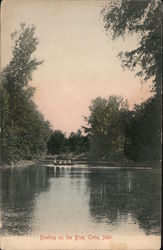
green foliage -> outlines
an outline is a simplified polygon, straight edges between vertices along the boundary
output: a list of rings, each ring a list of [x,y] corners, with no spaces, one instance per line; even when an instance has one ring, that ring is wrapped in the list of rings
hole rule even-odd
[[[161,111],[160,102],[156,96],[151,98],[139,105],[135,105],[133,110],[129,111],[127,102],[123,100],[123,98],[115,96],[111,96],[107,99],[99,97],[92,101],[92,105],[90,107],[90,116],[86,119],[89,126],[85,128],[85,132],[90,136],[90,147],[89,154],[92,159],[98,159],[119,160],[127,158],[134,161],[140,162],[159,161],[161,158],[161,119],[160,115]]]
[[[66,134],[59,130],[54,131],[51,136],[47,144],[48,152],[48,154],[54,154],[71,153],[78,154],[87,152],[89,147],[89,141],[88,136],[86,136],[82,135],[82,131],[79,129],[76,134],[73,131],[67,139]]]
[[[21,28],[19,32],[15,31],[12,35],[13,43],[12,58],[8,65],[3,69],[1,81],[2,82],[1,89],[1,101],[3,105],[1,105],[1,139],[2,143],[1,148],[1,163],[9,163],[12,161],[16,161],[20,159],[28,159],[46,153],[46,143],[51,132],[50,125],[47,121],[45,121],[42,115],[38,110],[32,99],[35,89],[29,85],[29,82],[32,78],[32,72],[38,68],[36,67],[42,63],[32,56],[32,54],[36,49],[38,42],[37,38],[35,36],[35,26],[28,27],[24,24],[21,24]],[[7,109],[7,112],[4,110]]]
[[[157,102],[157,99],[153,97],[146,101],[140,105],[135,105],[134,109],[130,112],[130,116],[126,123],[125,130],[125,148],[124,152],[127,157],[135,161],[142,161],[161,160],[161,127],[160,106]]]
[[[161,79],[162,75],[161,73],[162,67],[161,63],[162,55],[162,34],[161,30],[162,24],[162,6],[161,1],[157,0],[144,1],[136,0],[113,0],[107,5],[103,11],[105,25],[105,29],[111,33],[113,39],[120,37],[125,37],[126,33],[131,34],[137,33],[139,36],[139,40],[138,47],[131,51],[121,52],[119,55],[122,60],[122,66],[128,68],[132,70],[136,69],[137,71],[136,75],[142,77],[145,81],[149,79],[153,79],[153,89],[155,93],[160,95],[161,91]]]
[[[124,101],[122,97],[116,96],[110,96],[108,100],[104,98],[98,97],[92,101],[90,108],[91,113],[87,120],[89,127],[87,130],[91,135],[90,148],[90,155],[96,158],[113,159],[113,158],[122,156],[124,147],[124,122],[125,116],[128,111],[128,105],[126,101]]]
[[[69,137],[67,142],[70,152],[72,152],[76,154],[85,153],[88,151],[89,147],[89,140],[88,136],[86,136],[82,135],[82,131],[79,129],[77,132],[77,133],[72,132]]]
[[[9,63],[5,68],[3,71],[2,76],[6,79],[5,83],[8,90],[13,91],[13,88],[21,88],[27,86],[30,80],[32,80],[32,72],[38,68],[36,67],[42,63],[42,61],[38,61],[37,59],[32,57],[33,52],[36,50],[38,44],[38,40],[35,36],[35,27],[32,25],[31,27],[27,27],[23,22],[21,25],[20,31],[15,31],[15,32],[11,34],[11,37],[13,42],[12,57]]]
[[[8,95],[6,91],[3,87],[1,83],[0,85],[0,162],[4,162],[4,161],[7,157],[8,153],[7,151],[6,136],[8,132],[8,128],[9,116],[8,111],[9,113],[8,106]]]
[[[64,133],[62,131],[58,130],[57,130],[53,132],[47,144],[48,152],[48,154],[53,154],[51,155],[58,154],[65,152],[66,141],[66,137]]]

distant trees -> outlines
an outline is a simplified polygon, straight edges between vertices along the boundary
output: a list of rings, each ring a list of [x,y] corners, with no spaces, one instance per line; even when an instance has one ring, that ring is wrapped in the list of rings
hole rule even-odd
[[[106,159],[112,159],[117,157],[121,157],[123,155],[125,138],[124,131],[125,117],[128,112],[128,106],[127,101],[124,101],[122,97],[118,96],[111,96],[107,99],[98,97],[92,101],[90,108],[90,112],[91,110],[90,116],[86,119],[88,124],[88,128],[85,128],[85,131],[90,133],[90,156],[95,158]]]
[[[141,162],[157,161],[161,159],[161,149],[160,136],[161,132],[160,121],[160,112],[159,107],[160,106],[156,105],[157,100],[154,96],[139,105],[135,105],[133,109],[129,111],[127,101],[124,101],[122,97],[116,96],[110,96],[108,99],[104,98],[98,97],[92,101],[90,108],[90,116],[86,120],[88,125],[85,129],[85,131],[88,135],[90,139],[89,158],[94,159],[102,159],[119,161],[125,159],[129,159],[134,161]]]
[[[77,154],[84,153],[88,152],[89,146],[89,141],[88,136],[86,136],[82,135],[82,131],[79,129],[76,133],[72,132],[69,136],[70,137],[66,137],[66,134],[59,130],[55,130],[52,134],[47,144],[48,154],[55,154],[70,153]]]
[[[47,143],[47,153],[49,154],[53,154],[51,155],[63,153],[66,151],[66,142],[67,142],[66,138],[65,133],[61,132],[63,131],[57,130],[53,132],[48,142]]]
[[[72,132],[68,138],[67,144],[70,151],[71,152],[76,153],[74,154],[87,153],[89,149],[89,136],[87,135],[82,135],[82,132],[79,128],[78,131],[76,133]]]
[[[12,57],[8,65],[4,68],[2,72],[0,92],[0,98],[1,104],[0,108],[1,134],[1,163],[7,163],[21,159],[31,158],[35,155],[39,155],[46,152],[46,143],[51,131],[49,122],[45,121],[42,114],[38,110],[32,99],[35,90],[29,84],[29,82],[32,78],[32,73],[42,62],[32,57],[32,54],[36,49],[38,42],[37,38],[35,36],[35,26],[28,27],[24,24],[21,24],[20,31],[16,31],[11,35],[13,42]]]

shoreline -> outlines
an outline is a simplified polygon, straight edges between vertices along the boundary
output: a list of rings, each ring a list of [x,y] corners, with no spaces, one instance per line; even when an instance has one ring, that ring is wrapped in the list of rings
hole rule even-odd
[[[74,165],[71,166],[78,165],[89,165],[87,166],[91,168],[94,167],[105,167],[110,168],[127,169],[148,168],[157,169],[161,169],[162,164],[160,163],[162,162],[150,162],[146,163],[140,162],[133,162],[127,161],[129,162],[121,161],[111,161],[93,160],[74,160]],[[42,165],[46,165],[50,167],[50,165],[54,164],[53,161],[45,162],[41,160],[42,161],[34,160],[20,160],[14,163],[1,165],[0,166],[1,169],[12,168],[19,168],[37,165],[37,166]]]
[[[93,161],[89,160],[87,161],[76,161],[73,163],[80,164],[88,164],[91,168],[91,164],[93,166],[101,165],[102,166],[106,166],[110,165],[110,167],[115,167],[124,168],[131,167],[129,168],[140,167],[144,168],[146,167],[157,168],[161,168],[161,162],[149,162],[145,163],[141,162],[132,162],[128,161],[130,162],[119,161],[115,162],[117,161]]]
[[[0,168],[4,169],[7,168],[19,168],[24,167],[37,165],[35,164],[39,163],[35,160],[20,160],[14,163],[13,161],[11,164],[8,164],[0,165]]]

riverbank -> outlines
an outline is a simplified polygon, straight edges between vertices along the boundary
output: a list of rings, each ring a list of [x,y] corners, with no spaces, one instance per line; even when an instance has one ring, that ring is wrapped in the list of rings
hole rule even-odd
[[[18,160],[20,161],[12,162],[10,163],[12,164],[8,164],[0,165],[0,168],[8,168],[23,167],[30,166],[34,165],[38,163],[38,161],[34,160]]]
[[[130,162],[130,161],[128,162],[124,161],[126,162],[116,161],[118,162],[114,161],[98,161],[88,160],[86,161],[74,161],[75,164],[86,164],[90,166],[90,167],[92,166],[96,166],[101,165],[99,166],[121,167],[121,168],[128,167],[134,168],[135,167],[146,167],[157,168],[161,168],[161,162],[149,162],[145,163],[141,162]]]
[[[127,159],[123,159],[115,161],[107,160],[97,160],[89,159],[85,157],[76,156],[62,155],[48,155],[38,163],[42,164],[46,164],[46,165],[50,164],[50,165],[55,163],[53,162],[57,160],[62,162],[63,161],[63,165],[67,165],[64,162],[70,160],[76,165],[88,165],[89,167],[100,166],[107,167],[128,168],[139,168],[137,167],[143,168],[147,168],[145,167],[152,168],[161,168],[162,164],[161,165],[161,161],[145,162],[135,162]]]
[[[73,159],[73,163],[76,165],[87,165],[90,167],[98,166],[107,167],[128,168],[144,168],[148,167],[153,168],[161,168],[162,164],[161,161],[149,162],[135,162],[128,160],[130,161],[124,160],[126,161],[113,161],[95,160],[90,160],[86,159],[82,160],[77,159]],[[42,164],[40,165],[49,164],[54,164],[54,157],[50,156],[48,156],[43,159],[39,160],[20,160],[15,162],[11,162],[11,164],[8,164],[0,165],[0,168],[13,168],[30,166],[37,165]]]

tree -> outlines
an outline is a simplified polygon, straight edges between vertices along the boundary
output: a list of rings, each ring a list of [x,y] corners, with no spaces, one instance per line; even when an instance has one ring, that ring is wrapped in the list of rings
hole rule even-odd
[[[161,1],[157,0],[144,1],[136,0],[114,0],[109,3],[109,5],[103,10],[105,26],[105,29],[111,33],[113,39],[120,37],[125,37],[126,34],[139,34],[139,40],[138,47],[131,51],[121,52],[119,55],[122,60],[122,65],[132,70],[136,69],[137,71],[136,75],[142,77],[145,81],[149,79],[153,79],[153,90],[156,94],[160,96],[161,92],[162,72],[161,73],[162,67],[161,63],[162,59],[162,34],[161,30],[162,24],[162,10],[163,10]]]
[[[51,155],[63,153],[65,152],[65,150],[67,140],[64,133],[63,132],[59,130],[55,130],[52,134],[47,144],[48,152],[48,154],[53,154]]]
[[[82,132],[79,128],[78,131],[76,133],[72,131],[67,139],[66,134],[59,130],[55,130],[51,135],[49,140],[47,144],[48,150],[48,154],[52,154],[72,153],[77,155],[79,154],[88,152],[89,146],[89,139],[87,135],[82,135]]]
[[[11,36],[13,43],[12,53],[12,57],[8,65],[3,69],[2,74],[2,83],[4,87],[7,91],[9,95],[9,104],[10,118],[14,119],[14,118],[18,104],[17,99],[17,95],[20,93],[26,95],[28,94],[29,100],[34,93],[34,88],[28,85],[32,78],[32,72],[37,69],[37,66],[43,62],[36,59],[32,57],[33,52],[35,51],[39,40],[35,36],[35,26],[28,27],[22,22],[20,29],[20,31],[16,31],[11,34]]]
[[[161,130],[159,122],[159,117],[160,113],[156,104],[157,99],[153,97],[148,100],[144,102],[140,105],[135,105],[134,109],[130,112],[130,116],[125,125],[125,136],[126,140],[125,141],[124,152],[127,157],[135,161],[143,161],[160,160],[161,156],[161,149],[160,138]]]
[[[8,95],[6,91],[3,87],[1,83],[0,86],[0,163],[2,163],[7,160],[7,157],[8,153],[6,149],[6,143],[5,141],[8,130],[8,124],[9,120],[8,113]]]
[[[89,149],[89,139],[87,135],[82,135],[82,132],[79,128],[77,132],[77,133],[72,132],[69,137],[67,143],[70,149],[70,152],[77,154],[83,153],[87,153]]]
[[[8,155],[4,162],[9,162],[33,157],[35,155],[41,154],[46,152],[46,143],[51,132],[50,125],[47,121],[45,121],[42,115],[38,110],[32,99],[35,89],[28,84],[32,79],[32,74],[42,62],[33,57],[32,54],[36,49],[38,44],[38,40],[35,35],[35,26],[28,27],[24,24],[21,24],[20,31],[15,31],[11,36],[13,42],[12,53],[12,57],[9,63],[2,71],[2,76],[1,80],[3,93],[7,93],[7,114],[5,111],[5,104],[1,110],[1,139],[3,136],[2,142],[1,159],[4,159],[4,153]],[[5,124],[6,133],[4,133],[4,122]]]
[[[110,96],[108,100],[104,98],[98,97],[92,101],[90,108],[91,113],[87,120],[89,127],[88,131],[91,133],[90,150],[90,154],[92,157],[99,158],[112,159],[119,156],[123,156],[124,140],[124,119],[125,115],[128,110],[128,105],[126,101],[124,101],[122,97],[116,96]]]
[[[11,34],[11,38],[13,42],[12,53],[12,57],[9,63],[5,68],[2,73],[2,78],[3,76],[6,80],[5,82],[3,81],[8,90],[10,90],[12,93],[14,88],[20,88],[27,87],[30,80],[31,82],[32,79],[32,72],[38,68],[36,67],[42,63],[42,61],[38,61],[37,59],[32,57],[33,52],[36,50],[38,44],[38,40],[35,36],[35,26],[33,25],[30,27],[26,27],[25,23],[21,23],[19,31],[16,31]]]

